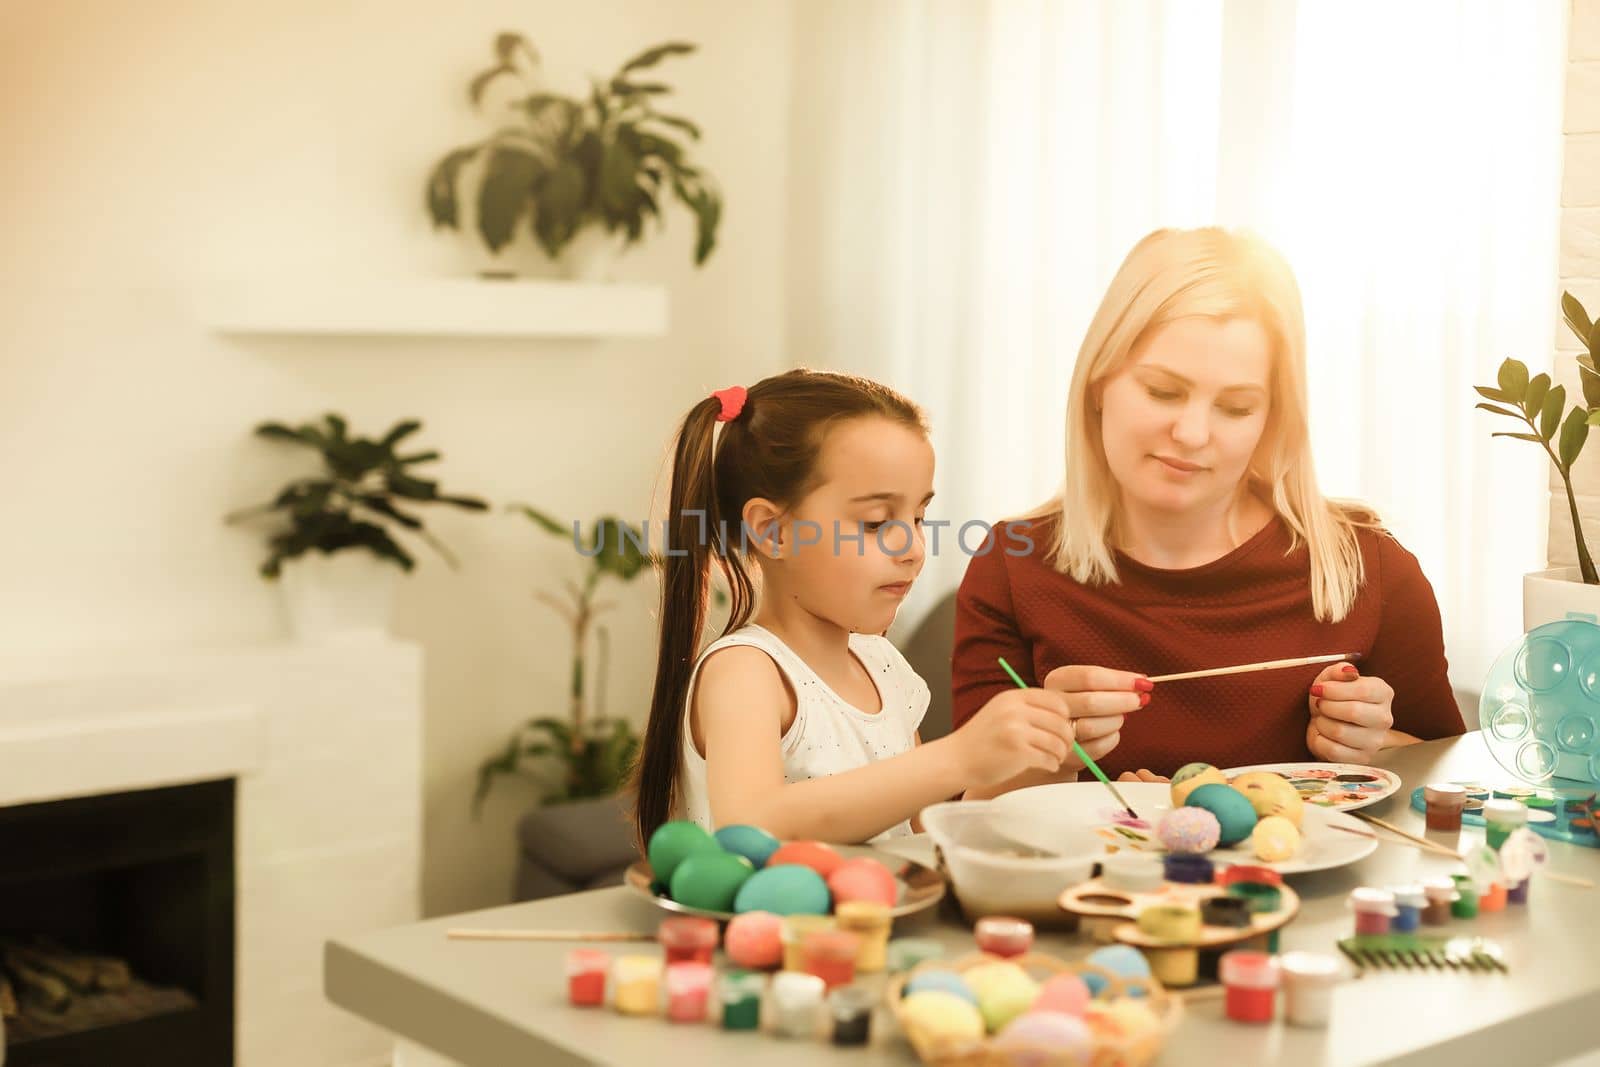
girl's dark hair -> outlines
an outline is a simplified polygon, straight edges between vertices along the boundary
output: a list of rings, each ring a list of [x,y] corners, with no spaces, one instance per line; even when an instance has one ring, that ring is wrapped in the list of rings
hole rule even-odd
[[[713,559],[725,575],[732,598],[724,636],[746,625],[755,608],[751,569],[742,552],[742,508],[751,498],[762,497],[784,506],[797,502],[815,487],[818,458],[826,432],[835,423],[874,415],[928,433],[922,409],[897,392],[863,377],[799,369],[764,379],[749,388],[743,410],[714,437],[722,402],[711,396],[694,405],[683,421],[674,446],[666,535],[671,552],[658,555],[661,572],[660,643],[649,720],[630,784],[635,794],[634,832],[642,852],[654,830],[669,819],[677,805],[686,697],[705,622]]]

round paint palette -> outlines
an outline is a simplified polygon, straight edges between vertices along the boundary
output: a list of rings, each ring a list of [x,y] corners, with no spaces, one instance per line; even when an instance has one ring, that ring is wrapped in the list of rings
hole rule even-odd
[[[1570,619],[1549,623],[1530,631],[1499,656],[1484,682],[1479,713],[1481,734],[1494,758],[1503,768],[1525,782],[1542,784],[1559,779],[1600,786],[1600,627],[1587,621]]]
[[[1383,768],[1339,763],[1303,762],[1258,765],[1225,769],[1223,773],[1230,781],[1239,775],[1249,772],[1274,772],[1289,780],[1306,804],[1341,810],[1352,810],[1361,808],[1392,796],[1402,788],[1402,781],[1396,774]]]

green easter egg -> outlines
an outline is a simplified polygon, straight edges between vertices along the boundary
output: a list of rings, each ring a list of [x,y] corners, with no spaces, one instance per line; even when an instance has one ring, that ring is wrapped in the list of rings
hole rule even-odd
[[[1202,808],[1211,812],[1217,819],[1221,830],[1219,844],[1223,847],[1231,846],[1247,838],[1255,827],[1258,816],[1249,799],[1240,791],[1224,784],[1208,783],[1199,786],[1188,794],[1185,805]]]
[[[695,908],[724,912],[731,911],[740,887],[755,873],[752,864],[744,857],[718,850],[695,852],[684,859],[678,866],[669,883],[673,901]]]
[[[679,864],[688,856],[697,852],[721,851],[720,847],[711,835],[696,823],[684,820],[675,820],[664,823],[652,834],[648,844],[647,852],[654,880],[661,884],[670,886],[672,878]]]
[[[821,876],[811,868],[797,865],[781,865],[762,869],[749,878],[740,889],[734,904],[734,910],[740,913],[751,911],[769,911],[779,915],[811,914],[828,915],[831,904],[831,894]]]

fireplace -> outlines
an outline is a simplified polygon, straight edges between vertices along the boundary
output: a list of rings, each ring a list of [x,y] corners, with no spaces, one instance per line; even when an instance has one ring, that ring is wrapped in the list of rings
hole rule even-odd
[[[234,1063],[234,779],[0,807],[0,1008],[6,1013],[6,1067],[80,1067],[188,1064],[223,1067]]]

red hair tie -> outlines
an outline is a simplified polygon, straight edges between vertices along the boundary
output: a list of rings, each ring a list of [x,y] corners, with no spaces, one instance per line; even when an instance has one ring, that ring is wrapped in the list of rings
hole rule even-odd
[[[711,395],[719,400],[721,404],[721,411],[717,418],[718,422],[727,422],[737,418],[742,411],[746,402],[747,390],[741,386],[734,386],[722,390],[714,391]]]

